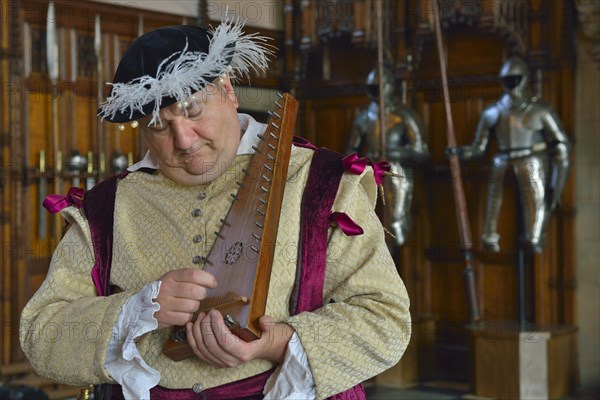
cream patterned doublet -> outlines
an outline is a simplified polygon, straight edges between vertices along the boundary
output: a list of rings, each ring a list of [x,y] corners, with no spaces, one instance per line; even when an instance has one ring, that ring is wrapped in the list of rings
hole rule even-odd
[[[103,367],[107,345],[120,308],[126,298],[170,270],[191,267],[203,267],[202,256],[209,254],[222,218],[226,216],[232,200],[230,194],[238,190],[235,182],[243,179],[242,168],[249,163],[251,155],[239,155],[221,177],[206,185],[185,186],[174,183],[158,171],[153,173],[134,172],[118,183],[116,202],[111,283],[124,292],[108,297],[96,297],[89,273],[93,264],[87,222],[77,210],[70,208],[63,213],[76,222],[76,227],[67,233],[56,254],[70,253],[69,257],[54,257],[47,280],[23,312],[21,339],[26,353],[41,374],[69,383],[82,384],[111,381]],[[330,230],[323,307],[315,312],[289,317],[289,300],[296,273],[300,220],[300,205],[313,151],[296,147],[292,153],[277,239],[266,313],[278,321],[285,321],[294,327],[307,354],[320,399],[339,392],[371,377],[397,362],[407,345],[410,333],[410,322],[408,297],[385,244],[382,228],[374,211],[376,192],[372,171],[368,169],[361,175],[344,174],[332,211],[345,212],[365,230],[364,235],[348,237],[335,227]],[[161,373],[160,385],[171,388],[188,388],[197,383],[207,388],[238,380],[271,369],[271,362],[256,360],[232,369],[215,369],[196,359],[174,362],[162,355],[162,346],[171,329],[164,329],[144,335],[138,343],[139,350],[146,362]],[[51,344],[44,340],[34,340],[26,333],[50,321],[59,325],[78,324],[72,331],[70,344],[62,337]],[[93,321],[100,331],[94,341],[85,336],[81,325]],[[67,248],[68,242],[79,250]]]

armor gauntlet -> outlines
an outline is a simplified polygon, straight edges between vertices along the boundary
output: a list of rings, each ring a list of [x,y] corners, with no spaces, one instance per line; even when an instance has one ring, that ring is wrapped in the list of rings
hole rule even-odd
[[[569,166],[570,166],[569,155],[569,149],[567,143],[563,142],[558,142],[549,152],[550,162],[552,166],[551,173],[548,181],[547,206],[550,211],[554,210],[560,201],[561,196],[567,179]]]

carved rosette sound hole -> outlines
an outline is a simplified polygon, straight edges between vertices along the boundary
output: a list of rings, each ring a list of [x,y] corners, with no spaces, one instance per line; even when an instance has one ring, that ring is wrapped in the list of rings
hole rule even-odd
[[[238,262],[243,250],[243,244],[240,242],[235,242],[229,249],[226,253],[225,255],[224,262],[226,265],[232,265]]]

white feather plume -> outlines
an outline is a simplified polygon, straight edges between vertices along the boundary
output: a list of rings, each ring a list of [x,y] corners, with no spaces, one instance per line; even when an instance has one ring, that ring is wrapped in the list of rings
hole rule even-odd
[[[267,69],[269,59],[274,53],[274,47],[266,42],[271,38],[256,33],[246,34],[242,31],[244,24],[238,17],[230,19],[226,17],[215,29],[211,29],[212,36],[210,40],[208,53],[198,52],[188,52],[187,40],[183,50],[174,53],[159,65],[156,76],[145,75],[126,83],[108,83],[112,88],[111,94],[101,106],[100,118],[113,118],[116,113],[128,113],[131,119],[136,111],[143,113],[143,106],[154,101],[150,125],[159,123],[159,113],[163,97],[173,97],[179,102],[185,101],[193,94],[210,83],[204,77],[219,76],[228,71],[227,65],[231,66],[231,78],[235,80],[237,76],[249,77],[251,69],[258,73]]]

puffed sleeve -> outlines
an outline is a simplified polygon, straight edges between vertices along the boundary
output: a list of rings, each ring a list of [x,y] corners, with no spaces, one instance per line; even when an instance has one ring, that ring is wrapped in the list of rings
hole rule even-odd
[[[97,297],[91,276],[94,259],[89,227],[85,218],[77,208],[69,207],[62,211],[63,215],[72,225],[57,247],[52,257],[47,277],[40,288],[27,304],[21,315],[20,334],[21,346],[32,365],[40,375],[64,383],[76,385],[85,385],[112,381],[104,368],[107,347],[123,304],[132,293],[125,292],[106,297]]]
[[[376,199],[376,187],[372,171],[369,167],[362,175],[344,174],[332,211],[346,214],[363,229],[364,234],[356,236],[346,236],[339,227],[330,227],[324,293],[324,306],[313,312],[305,312],[289,318],[287,322],[295,329],[306,352],[317,390],[317,398],[324,398],[343,391],[384,371],[397,363],[408,345],[411,331],[408,296],[386,245],[382,226],[374,210]]]

